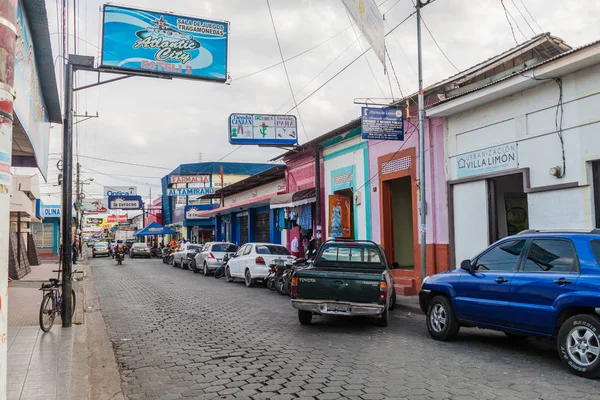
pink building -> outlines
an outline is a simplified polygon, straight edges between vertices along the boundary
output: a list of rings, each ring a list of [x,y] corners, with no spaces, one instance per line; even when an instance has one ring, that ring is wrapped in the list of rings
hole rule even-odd
[[[400,268],[394,270],[397,295],[415,295],[421,283],[419,189],[419,158],[417,119],[405,119],[405,138],[404,142],[378,141],[369,141],[369,168],[372,177],[371,186],[371,239],[382,245],[389,260],[399,264]],[[425,144],[427,220],[427,275],[443,271],[449,269],[448,219],[446,189],[446,177],[444,165],[444,141],[443,118],[427,119],[425,127]],[[414,116],[417,110],[409,110]]]

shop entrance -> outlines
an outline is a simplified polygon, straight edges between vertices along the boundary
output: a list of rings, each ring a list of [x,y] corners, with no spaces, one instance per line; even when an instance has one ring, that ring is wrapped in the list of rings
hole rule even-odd
[[[240,232],[240,246],[247,243],[248,241],[248,215],[243,215],[245,216],[239,216]]]
[[[393,252],[393,261],[397,262],[402,269],[414,270],[415,263],[414,256],[413,204],[411,181],[411,176],[390,180],[389,182],[391,211],[386,215],[390,215],[392,220]]]
[[[269,217],[270,215],[268,211],[266,212],[256,214],[255,219],[255,241],[259,242],[270,243],[270,219]]]
[[[502,238],[519,233],[521,231],[529,229],[527,196],[524,192],[523,181],[523,175],[521,173],[491,178],[487,179],[488,200],[489,236],[490,244]]]

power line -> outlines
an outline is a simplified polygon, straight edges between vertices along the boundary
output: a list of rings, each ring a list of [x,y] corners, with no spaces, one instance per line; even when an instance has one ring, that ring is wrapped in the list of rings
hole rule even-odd
[[[390,65],[392,72],[393,73],[401,95],[401,99],[405,97],[402,89],[397,75],[390,56],[389,53],[386,47],[386,52]],[[388,78],[389,76],[389,71],[388,73]]]
[[[511,0],[512,3],[517,10],[518,12],[526,23],[529,28],[532,32],[535,37],[536,33],[535,31],[524,15],[518,7],[515,1],[516,0]]]
[[[90,159],[107,162],[126,165],[137,166],[142,167],[159,169],[171,171],[173,168],[162,167],[158,166],[148,165],[142,164],[132,163],[121,161],[106,159],[97,157],[81,155],[77,154],[78,157]]]
[[[278,36],[274,19],[270,5],[269,0],[266,0],[270,17],[274,31],[279,51],[289,87],[294,103],[296,107],[296,111],[298,114],[302,128],[307,139],[307,141],[310,141],[303,122],[299,108],[297,106],[295,95],[293,89],[287,68],[282,51],[281,45]]]
[[[302,52],[284,60],[284,61],[273,64],[269,66],[253,72],[238,78],[232,79],[232,81],[238,81],[243,79],[260,73],[275,67],[299,57],[311,51],[332,40],[340,35],[345,32],[352,27],[352,25],[345,28],[336,34],[323,41],[312,47]]]
[[[367,52],[372,48],[368,46],[368,48],[344,67],[316,89],[307,96],[291,109],[286,112],[286,114],[292,111],[300,105],[311,97],[321,89],[338,76],[347,69],[355,62]],[[385,35],[386,37],[411,17],[417,13],[414,11],[398,24],[387,33]]]
[[[401,0],[397,0],[396,3],[394,3],[384,14],[383,12],[383,17],[385,20],[385,15],[391,11]]]
[[[544,32],[544,31],[530,12],[524,2],[524,0],[520,0],[521,2],[521,3],[529,16],[530,16],[533,21],[542,33]]]
[[[515,32],[513,26],[513,25],[510,20],[511,17],[515,23],[516,26],[519,31],[524,38],[527,39],[527,37],[522,31],[516,21],[512,15],[508,10],[504,3],[504,0],[500,0],[500,2],[503,8],[505,15],[506,19],[510,26],[512,35],[515,42],[518,46],[519,43],[516,38]]]

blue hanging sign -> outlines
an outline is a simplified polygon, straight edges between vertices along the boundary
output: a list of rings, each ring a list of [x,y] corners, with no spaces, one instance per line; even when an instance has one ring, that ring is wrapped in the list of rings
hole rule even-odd
[[[102,54],[101,66],[107,68],[141,72],[148,74],[225,82],[228,77],[227,67],[229,26],[228,22],[210,20],[112,5],[105,5],[103,15]]]
[[[109,209],[133,210],[142,209],[142,200],[141,196],[109,196],[108,201]]]
[[[375,108],[363,107],[361,120],[362,126],[362,138],[370,140],[404,140],[404,123],[403,110],[399,108]]]
[[[231,144],[264,145],[295,145],[298,141],[297,121],[295,115],[276,115],[254,114],[238,114],[234,113],[229,116],[229,141]]]
[[[214,194],[216,190],[212,187],[207,187],[205,188],[191,188],[171,189],[167,189],[167,196],[200,196],[208,194]]]

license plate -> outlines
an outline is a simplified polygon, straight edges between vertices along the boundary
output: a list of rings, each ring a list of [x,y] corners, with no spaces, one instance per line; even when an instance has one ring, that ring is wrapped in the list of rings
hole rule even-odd
[[[349,310],[349,305],[344,304],[328,303],[327,305],[327,309],[328,311],[341,312],[348,312]]]

